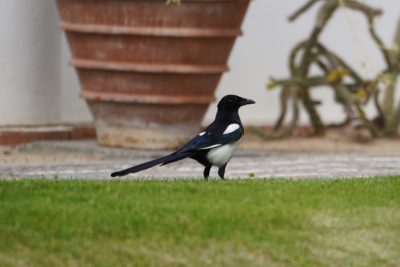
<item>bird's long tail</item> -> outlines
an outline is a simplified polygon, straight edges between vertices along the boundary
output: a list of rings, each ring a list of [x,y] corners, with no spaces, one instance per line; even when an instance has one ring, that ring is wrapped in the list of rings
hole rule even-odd
[[[133,173],[141,171],[152,167],[158,165],[165,165],[182,159],[187,157],[191,155],[192,154],[188,152],[182,153],[177,153],[171,154],[160,158],[143,163],[123,170],[115,172],[111,174],[111,177],[117,177],[124,176],[130,173]]]

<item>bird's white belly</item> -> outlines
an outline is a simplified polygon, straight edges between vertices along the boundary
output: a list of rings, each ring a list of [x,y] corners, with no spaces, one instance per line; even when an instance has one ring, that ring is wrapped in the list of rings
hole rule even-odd
[[[212,165],[216,166],[220,166],[228,162],[232,157],[234,153],[237,149],[240,143],[241,139],[240,139],[236,141],[236,142],[228,144],[213,148],[210,149],[206,156],[208,160]]]

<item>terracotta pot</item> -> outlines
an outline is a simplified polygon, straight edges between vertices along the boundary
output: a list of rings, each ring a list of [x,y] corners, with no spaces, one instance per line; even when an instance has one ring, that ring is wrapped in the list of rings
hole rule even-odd
[[[249,0],[183,0],[182,5],[165,5],[165,0],[57,0],[61,26],[66,32],[72,55],[71,63],[77,70],[82,89],[81,96],[85,98],[95,119],[98,140],[101,144],[115,146],[158,149],[175,147],[195,134],[209,105],[214,99],[214,93],[223,72],[227,70],[227,61],[236,37],[241,34],[240,27],[248,5]]]

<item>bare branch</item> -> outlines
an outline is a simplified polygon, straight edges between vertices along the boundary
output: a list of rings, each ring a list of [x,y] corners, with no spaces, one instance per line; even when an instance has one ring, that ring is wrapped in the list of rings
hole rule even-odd
[[[324,76],[316,76],[305,78],[297,77],[295,76],[288,79],[275,79],[271,78],[271,80],[274,84],[284,86],[297,86],[314,87],[318,86],[329,85],[329,83]]]
[[[290,89],[292,89],[288,86],[283,86],[282,89],[280,96],[280,114],[274,126],[274,129],[275,131],[281,128],[282,125],[287,113],[288,105],[290,94]]]
[[[344,6],[345,7],[359,11],[363,13],[368,17],[374,17],[379,16],[383,13],[381,9],[371,7],[366,4],[362,3],[361,1],[349,0],[343,0]]]
[[[332,51],[328,50],[326,47],[319,43],[318,46],[318,48],[322,54],[324,54],[330,62],[336,64],[341,67],[349,71],[350,76],[351,76],[357,81],[355,82],[361,83],[364,81],[363,80],[359,74],[348,64],[342,58]]]
[[[308,73],[311,62],[312,56],[311,58],[312,48],[317,45],[319,36],[322,31],[326,25],[328,21],[333,14],[337,7],[336,0],[327,0],[325,4],[320,8],[318,12],[318,16],[316,24],[306,45],[304,49],[304,53],[301,62],[299,66],[299,75],[304,76]]]
[[[314,4],[318,2],[318,0],[309,0],[308,2],[303,5],[298,9],[291,15],[288,18],[288,19],[290,22],[295,20],[296,19],[302,14],[312,7]]]

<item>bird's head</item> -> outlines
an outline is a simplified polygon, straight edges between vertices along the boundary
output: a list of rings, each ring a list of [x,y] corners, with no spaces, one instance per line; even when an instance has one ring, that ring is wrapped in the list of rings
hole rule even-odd
[[[218,109],[221,110],[232,111],[236,111],[242,106],[250,104],[255,104],[255,101],[254,101],[250,99],[243,98],[236,95],[226,95],[219,101],[218,105]]]

